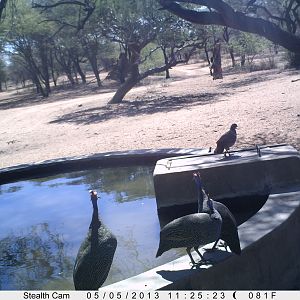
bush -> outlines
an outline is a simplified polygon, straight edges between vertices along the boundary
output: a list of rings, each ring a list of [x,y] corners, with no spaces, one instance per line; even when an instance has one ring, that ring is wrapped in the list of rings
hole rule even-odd
[[[274,58],[272,57],[270,57],[266,59],[263,59],[258,63],[251,64],[249,67],[249,71],[251,72],[264,70],[268,70],[276,68],[276,64]]]

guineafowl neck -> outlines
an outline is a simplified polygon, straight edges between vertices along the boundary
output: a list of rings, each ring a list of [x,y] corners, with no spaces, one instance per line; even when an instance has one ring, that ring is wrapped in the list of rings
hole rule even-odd
[[[203,199],[204,201],[203,196],[203,192],[201,188],[198,190],[198,213],[202,212],[203,210]]]
[[[101,221],[99,220],[98,209],[95,209],[94,207],[93,212],[92,219],[90,227],[91,229],[91,252],[93,253],[98,250],[99,240],[98,235],[98,231],[101,226]]]
[[[209,213],[212,214],[215,212],[212,200],[209,198],[208,197],[208,202],[207,202],[209,210]]]

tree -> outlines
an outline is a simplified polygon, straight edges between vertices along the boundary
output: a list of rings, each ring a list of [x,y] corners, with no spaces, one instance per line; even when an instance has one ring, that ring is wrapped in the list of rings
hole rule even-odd
[[[174,35],[171,34],[171,30],[177,26],[178,19],[170,16],[166,17],[165,13],[158,10],[157,2],[152,0],[145,1],[131,1],[129,6],[128,2],[118,1],[102,1],[99,10],[100,13],[98,18],[103,35],[112,41],[121,45],[128,59],[128,75],[125,80],[120,86],[109,103],[120,103],[128,92],[139,82],[145,78],[156,73],[162,72],[167,70],[181,61],[176,57],[179,52],[186,48],[190,52],[195,51],[196,46],[191,43],[178,42],[179,36],[174,41]],[[164,49],[164,60],[159,65],[143,70],[140,68],[158,49]],[[153,45],[153,49],[149,49],[148,45]],[[162,44],[164,37],[166,38]],[[170,51],[166,51],[168,47]]]
[[[10,61],[8,66],[7,67],[8,74],[9,80],[13,82],[16,86],[20,83],[21,83],[23,88],[25,87],[26,83],[26,81],[31,80],[31,76],[27,68],[26,69],[26,64],[21,56],[16,53],[10,55]]]
[[[84,1],[76,0],[60,0],[56,1],[32,0],[32,7],[40,10],[48,15],[48,19],[57,23],[61,25],[59,31],[66,26],[70,26],[79,30],[83,29],[87,21],[93,13],[95,8],[95,0],[82,0]],[[61,9],[61,7],[73,10],[73,14],[68,13],[69,17],[66,20],[66,16],[64,13],[65,9]],[[54,8],[60,8],[57,10]]]
[[[49,56],[50,42],[50,36],[53,28],[48,24],[42,22],[42,19],[38,12],[32,10],[27,0],[19,0],[16,4],[13,12],[8,11],[11,15],[5,21],[3,25],[4,31],[2,39],[6,44],[12,55],[18,53],[21,59],[22,64],[27,68],[32,80],[36,86],[37,92],[42,94],[42,96],[47,97],[50,92]]]
[[[6,66],[4,61],[2,60],[4,59],[0,59],[0,92],[4,91],[3,90],[2,83],[6,83],[7,77]]]
[[[300,0],[284,0],[280,3],[276,0],[276,5],[271,1],[247,1],[197,0],[158,0],[162,7],[172,13],[190,22],[205,25],[210,25],[214,24],[228,27],[242,31],[257,34],[266,38],[274,43],[282,46],[292,52],[296,55],[300,66],[300,42],[299,31],[300,21],[299,14]]]
[[[1,0],[0,5],[0,20],[2,17],[2,15],[7,3],[7,0]]]
[[[165,22],[163,31],[159,33],[155,41],[162,51],[164,59],[164,63],[166,67],[166,79],[170,78],[169,69],[176,64],[181,63],[187,63],[190,58],[198,48],[202,48],[205,42],[205,37],[203,37],[202,33],[200,34],[194,26],[176,18],[172,18]]]

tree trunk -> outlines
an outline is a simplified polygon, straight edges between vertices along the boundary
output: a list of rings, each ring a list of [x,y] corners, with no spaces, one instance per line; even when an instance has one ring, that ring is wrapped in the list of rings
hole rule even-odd
[[[234,53],[232,47],[231,49],[230,47],[229,52],[232,62],[232,67],[234,68],[236,64],[235,61]]]
[[[121,103],[126,94],[139,82],[138,78],[134,78],[130,76],[118,89],[114,96],[113,97],[109,102],[111,104],[116,104]]]
[[[128,61],[126,53],[122,53],[124,52],[120,53],[117,67],[118,71],[119,79],[121,84],[125,83],[125,81],[128,71]]]
[[[242,54],[241,57],[241,67],[244,67],[245,65],[246,59],[245,54]]]
[[[55,53],[55,57],[57,61],[60,65],[62,67],[63,71],[66,75],[71,85],[75,85],[75,81],[72,74],[72,59],[71,59],[69,51],[63,51],[61,48],[57,47]]]
[[[98,69],[98,65],[97,60],[96,51],[93,51],[93,49],[89,49],[89,47],[85,42],[84,47],[84,48],[86,52],[86,57],[88,58],[88,62],[89,61],[96,79],[98,87],[100,87],[102,86],[102,82],[101,82]]]
[[[97,81],[98,88],[99,87],[103,86],[102,85],[102,83],[100,79],[98,68],[97,59],[96,57],[92,57],[89,55],[88,54],[88,59],[90,63],[94,74]]]
[[[165,65],[168,66],[169,62],[168,61],[168,57],[166,52],[166,48],[164,47],[162,47],[162,50],[164,58]],[[169,69],[167,66],[165,73],[166,74],[165,78],[168,79],[170,78],[170,74]]]
[[[205,43],[204,48],[205,53],[207,62],[208,62],[208,65],[212,64],[211,63],[208,50],[207,47],[207,43]]]
[[[45,41],[41,41],[39,49],[40,53],[41,60],[42,66],[40,74],[41,80],[43,82],[46,91],[44,92],[46,96],[47,97],[51,91],[50,85],[49,66],[47,46],[47,44]]]
[[[140,56],[140,52],[141,50],[138,45],[131,45],[131,50],[130,48],[131,53],[130,60],[130,72],[129,76],[126,80],[119,88],[113,97],[109,102],[110,104],[114,104],[121,103],[126,94],[138,83],[141,79],[139,72],[139,67],[138,67]]]
[[[72,71],[68,69],[66,70],[65,68],[65,72],[69,81],[71,84],[71,85],[75,85],[75,81],[72,75]]]
[[[53,51],[54,50],[50,49],[49,60],[50,64],[50,68],[52,80],[54,84],[55,88],[57,85],[57,80],[58,76],[59,75],[55,74],[55,69],[53,55]]]
[[[290,59],[290,63],[291,67],[294,67],[298,69],[300,68],[300,53],[290,53],[289,55]]]
[[[83,84],[87,83],[86,82],[86,77],[80,66],[79,60],[77,56],[74,60],[74,64],[77,71],[81,78]]]
[[[221,56],[221,46],[220,41],[216,41],[215,46],[214,44],[213,57],[213,63],[211,67],[213,75],[213,79],[221,79],[223,78],[222,73]]]

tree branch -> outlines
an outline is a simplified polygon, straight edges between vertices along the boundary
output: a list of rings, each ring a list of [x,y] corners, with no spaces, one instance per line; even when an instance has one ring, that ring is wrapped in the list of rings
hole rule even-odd
[[[64,5],[73,5],[86,6],[86,3],[80,2],[81,1],[71,0],[62,0],[52,4],[48,4],[42,5],[44,4],[39,4],[33,1],[32,4],[32,8],[41,8],[45,9],[59,7],[57,6]]]
[[[300,37],[297,36],[282,29],[277,25],[269,21],[258,18],[248,16],[241,12],[235,11],[232,9],[226,9],[226,13],[224,13],[220,10],[223,6],[226,8],[223,1],[213,0],[209,1],[209,2],[209,6],[219,11],[214,11],[210,12],[193,10],[182,7],[178,2],[191,3],[205,5],[208,1],[196,0],[181,0],[177,1],[167,0],[158,0],[163,7],[172,13],[190,22],[205,25],[213,25],[227,26],[239,30],[260,35],[275,43],[280,45],[293,52],[300,53]]]
[[[38,8],[43,10],[41,11],[45,11],[48,9],[57,7],[63,5],[77,5],[83,7],[86,14],[82,21],[79,18],[77,26],[72,25],[67,23],[64,24],[67,25],[77,28],[78,31],[82,29],[83,29],[85,24],[92,14],[95,9],[95,4],[89,0],[84,0],[84,2],[82,2],[75,0],[61,0],[57,2],[52,4],[40,4],[33,1],[32,4],[32,8]],[[61,20],[60,23],[64,23]]]

